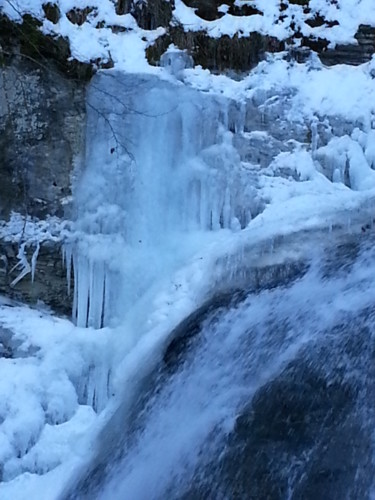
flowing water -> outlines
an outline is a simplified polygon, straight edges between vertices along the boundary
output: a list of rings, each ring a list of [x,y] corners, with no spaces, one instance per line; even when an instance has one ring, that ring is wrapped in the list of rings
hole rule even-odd
[[[146,390],[131,423],[125,422],[116,430],[120,444],[105,459],[99,483],[93,478],[78,490],[77,498],[96,498],[101,500],[256,498],[368,498],[374,473],[373,454],[375,329],[375,282],[375,238],[366,234],[333,241],[329,249],[315,249],[306,271],[294,272],[284,280],[258,292],[233,297],[227,304],[211,308],[186,326],[167,350],[163,365],[153,377],[151,388]],[[336,426],[342,427],[338,435]]]

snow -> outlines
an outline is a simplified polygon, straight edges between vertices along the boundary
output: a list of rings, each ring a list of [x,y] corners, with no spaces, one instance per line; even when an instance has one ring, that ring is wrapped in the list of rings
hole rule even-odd
[[[236,34],[240,36],[249,36],[252,32],[257,32],[275,37],[279,39],[287,39],[293,32],[291,25],[292,19],[295,26],[293,31],[300,30],[304,36],[327,38],[333,46],[337,43],[357,43],[354,37],[360,24],[375,25],[375,7],[372,0],[339,0],[336,5],[326,0],[317,0],[308,2],[311,14],[304,12],[305,7],[300,5],[288,4],[281,17],[280,3],[275,0],[262,1],[258,0],[251,2],[251,6],[256,8],[263,14],[257,14],[250,16],[235,16],[228,13],[225,5],[220,7],[220,12],[226,13],[222,18],[212,21],[207,21],[199,17],[192,8],[186,6],[182,0],[176,0],[174,14],[176,20],[188,31],[205,31],[211,38],[217,38],[226,35],[232,37]],[[306,24],[306,20],[313,17],[316,12],[329,21],[337,21],[339,25],[328,28],[324,26],[314,28]],[[237,2],[238,7],[244,2]]]
[[[13,211],[7,221],[3,220],[0,221],[0,238],[5,241],[21,243],[26,242],[29,244],[35,244],[47,241],[60,242],[71,230],[71,224],[69,221],[60,219],[56,217],[47,216],[45,220],[40,220],[14,212]]]
[[[0,460],[3,465],[3,481],[0,485],[0,499],[21,498],[26,484],[29,498],[41,499],[41,484],[48,484],[48,477],[53,477],[49,488],[50,494],[44,493],[46,499],[52,499],[67,478],[64,474],[70,474],[72,463],[78,457],[85,458],[89,446],[87,430],[94,427],[100,410],[92,399],[91,384],[100,389],[100,378],[107,386],[110,361],[105,359],[111,335],[109,331],[91,332],[77,328],[70,321],[53,317],[47,313],[3,301],[0,305],[0,338],[10,357],[0,357],[0,377],[3,382],[0,386],[0,417],[2,422],[0,428]],[[87,370],[89,366],[95,366],[94,372],[88,375]],[[34,494],[32,490],[34,482],[37,485]],[[104,399],[100,404],[106,404]]]
[[[56,25],[44,18],[43,8],[44,0],[0,0],[0,10],[19,23],[23,14],[28,13],[43,21],[43,29],[45,33],[67,37],[70,44],[72,57],[84,62],[96,61],[100,58],[104,61],[112,60],[118,70],[133,72],[160,73],[157,68],[152,67],[146,62],[145,49],[166,32],[163,27],[152,31],[140,29],[131,14],[116,15],[114,2],[110,0],[58,0],[56,4],[62,14]],[[305,36],[319,37],[327,39],[333,47],[335,44],[358,43],[354,37],[360,24],[375,26],[375,6],[373,0],[340,0],[334,4],[327,0],[315,0],[308,3],[312,13],[305,13],[303,6],[288,3],[281,16],[279,0],[270,0],[266,2],[256,0],[250,4],[262,13],[250,16],[236,16],[229,14],[224,6],[219,10],[225,14],[219,19],[212,21],[206,21],[197,16],[194,10],[184,4],[182,0],[175,0],[172,24],[181,24],[186,31],[205,31],[212,38],[223,36],[247,36],[254,32],[265,34],[284,40],[289,38],[298,29]],[[82,25],[73,24],[65,15],[73,8],[81,9],[90,8],[91,11]],[[323,26],[313,28],[305,22],[316,14],[322,15],[327,21],[337,21],[337,25],[331,27]],[[120,32],[112,32],[111,25],[123,28]],[[104,27],[99,27],[104,20]]]

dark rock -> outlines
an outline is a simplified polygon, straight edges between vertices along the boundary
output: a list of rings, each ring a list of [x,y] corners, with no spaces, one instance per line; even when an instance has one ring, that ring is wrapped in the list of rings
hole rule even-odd
[[[120,15],[131,13],[136,20],[138,25],[143,29],[149,30],[153,30],[159,27],[168,27],[171,21],[174,4],[173,0],[168,1],[162,0],[152,0],[136,2],[133,0],[119,0],[116,4],[116,13]]]
[[[197,498],[234,498],[282,500],[286,498],[313,500],[320,498],[339,500],[343,498],[367,498],[374,474],[372,459],[371,439],[373,414],[371,404],[373,391],[374,371],[372,363],[375,353],[374,343],[372,339],[374,310],[370,308],[348,316],[317,343],[313,341],[300,351],[295,359],[277,377],[260,388],[246,407],[242,410],[237,418],[234,430],[223,444],[219,458],[215,457],[209,466],[198,472],[192,486],[178,498],[186,500]]]
[[[190,7],[195,9],[196,14],[203,19],[210,21],[217,19],[223,16],[224,14],[218,11],[218,7],[224,3],[224,4],[229,2],[223,2],[220,0],[183,0],[186,5]]]
[[[307,24],[311,27],[315,28],[316,27],[320,27],[324,25],[325,23],[325,18],[318,14],[311,18],[306,20],[306,24]]]
[[[61,15],[59,7],[54,3],[47,3],[42,5],[45,15],[46,19],[50,21],[54,24],[56,24],[59,20]]]
[[[247,285],[246,289],[242,288],[223,291],[207,301],[197,310],[185,319],[171,334],[172,340],[166,349],[164,357],[164,362],[166,367],[170,372],[179,366],[186,354],[191,348],[195,339],[201,331],[203,323],[209,315],[222,309],[224,310],[235,306],[240,302],[244,300],[246,296],[252,293],[258,293],[262,290],[275,288],[279,286],[286,286],[306,272],[308,268],[307,264],[301,261],[280,264],[261,267],[253,267],[247,270],[245,281]]]
[[[92,7],[87,7],[82,9],[78,8],[74,8],[70,10],[66,13],[66,16],[72,24],[75,24],[79,26],[83,25],[87,20],[88,16],[96,10]]]
[[[257,33],[252,33],[249,37],[245,37],[237,35],[233,37],[225,36],[218,38],[211,38],[204,32],[186,32],[180,27],[172,27],[169,31],[168,35],[161,37],[151,46],[147,49],[146,54],[148,59],[151,64],[158,65],[162,54],[166,51],[167,47],[172,43],[182,50],[186,50],[193,58],[195,64],[217,72],[222,72],[231,70],[239,72],[247,71],[253,68],[263,59],[266,52],[278,52],[284,50],[284,43],[272,37],[261,35]]]
[[[159,27],[168,27],[172,19],[172,13],[174,6],[173,0],[167,2],[164,0],[149,0],[146,2],[140,2],[133,4],[132,13],[141,29],[153,30]]]
[[[13,56],[7,60],[0,73],[0,114],[0,156],[2,160],[0,167],[0,216],[6,218],[11,210],[42,218],[47,214],[62,216],[65,212],[71,191],[71,178],[74,166],[79,169],[84,141],[85,103],[85,84],[65,77],[47,62],[41,66],[36,62],[20,57]]]
[[[321,40],[316,46],[312,40],[308,41],[305,40],[305,44],[317,51],[323,63],[329,66],[340,64],[359,65],[369,61],[375,53],[375,28],[367,25],[360,25],[357,33],[354,37],[358,40],[358,45],[345,45],[339,44],[334,48],[327,48],[329,44],[324,44]]]
[[[243,3],[245,4],[232,3],[228,11],[229,14],[236,16],[246,16],[259,15],[263,15],[263,12],[253,6]]]
[[[196,311],[185,319],[171,334],[172,339],[165,352],[163,360],[167,369],[171,372],[177,368],[190,348],[195,337],[200,333],[203,323],[208,316],[214,312],[222,308],[227,308],[234,305],[244,298],[245,292],[238,290],[234,290],[229,292],[220,294],[209,300]]]
[[[232,15],[239,16],[263,15],[263,13],[258,9],[250,5],[244,3],[243,5],[234,2],[234,0],[227,0],[223,1],[219,0],[184,0],[185,4],[194,9],[196,14],[203,19],[210,21],[218,19],[224,15],[224,13],[219,11],[218,7],[224,4],[228,6],[228,13]]]

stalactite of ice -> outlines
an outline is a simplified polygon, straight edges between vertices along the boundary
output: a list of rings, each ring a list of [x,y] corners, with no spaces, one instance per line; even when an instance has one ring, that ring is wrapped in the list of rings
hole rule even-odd
[[[318,120],[315,116],[314,119],[311,124],[311,136],[312,134],[311,141],[311,147],[313,159],[315,156],[315,154],[318,148],[318,142],[319,138],[318,129]]]
[[[36,268],[37,260],[39,253],[40,248],[40,244],[41,243],[37,242],[36,247],[33,253],[31,260],[31,272],[32,282],[34,282]]]
[[[370,130],[367,136],[367,139],[365,149],[365,156],[370,166],[374,171],[375,169],[375,130]]]
[[[72,248],[70,244],[66,244],[68,245],[63,246],[62,251],[63,265],[64,265],[66,269],[67,283],[67,291],[69,297],[71,295],[72,265],[73,267],[72,257],[73,259],[72,252]]]
[[[27,259],[27,257],[25,251],[26,243],[22,243],[19,248],[17,256],[18,260],[18,263],[11,269],[9,274],[10,274],[17,269],[21,269],[19,274],[18,275],[10,284],[11,287],[13,287],[19,282],[28,274],[31,272],[31,267]]]
[[[246,106],[238,106],[226,99],[203,94],[178,83],[168,83],[152,77],[111,75],[100,75],[95,78],[88,95],[88,110],[86,168],[77,191],[77,230],[80,235],[72,247],[72,256],[66,251],[66,261],[72,259],[74,271],[74,293],[73,316],[78,325],[99,328],[119,316],[138,299],[157,278],[165,274],[176,255],[183,250],[185,235],[205,231],[216,231],[223,228],[237,230],[248,225],[254,205],[254,192],[248,171],[242,167],[239,155],[232,143],[233,133],[244,130]]]

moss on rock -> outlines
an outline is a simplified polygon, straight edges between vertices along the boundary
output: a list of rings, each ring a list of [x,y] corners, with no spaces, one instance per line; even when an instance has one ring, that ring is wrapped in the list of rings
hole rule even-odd
[[[38,63],[42,67],[52,67],[67,77],[82,80],[90,80],[94,70],[92,65],[74,60],[69,60],[71,54],[68,39],[61,37],[57,37],[43,34],[40,29],[41,25],[40,21],[27,14],[24,15],[22,24],[15,23],[4,15],[0,15],[0,44],[3,48],[3,52],[7,58],[19,55]]]

